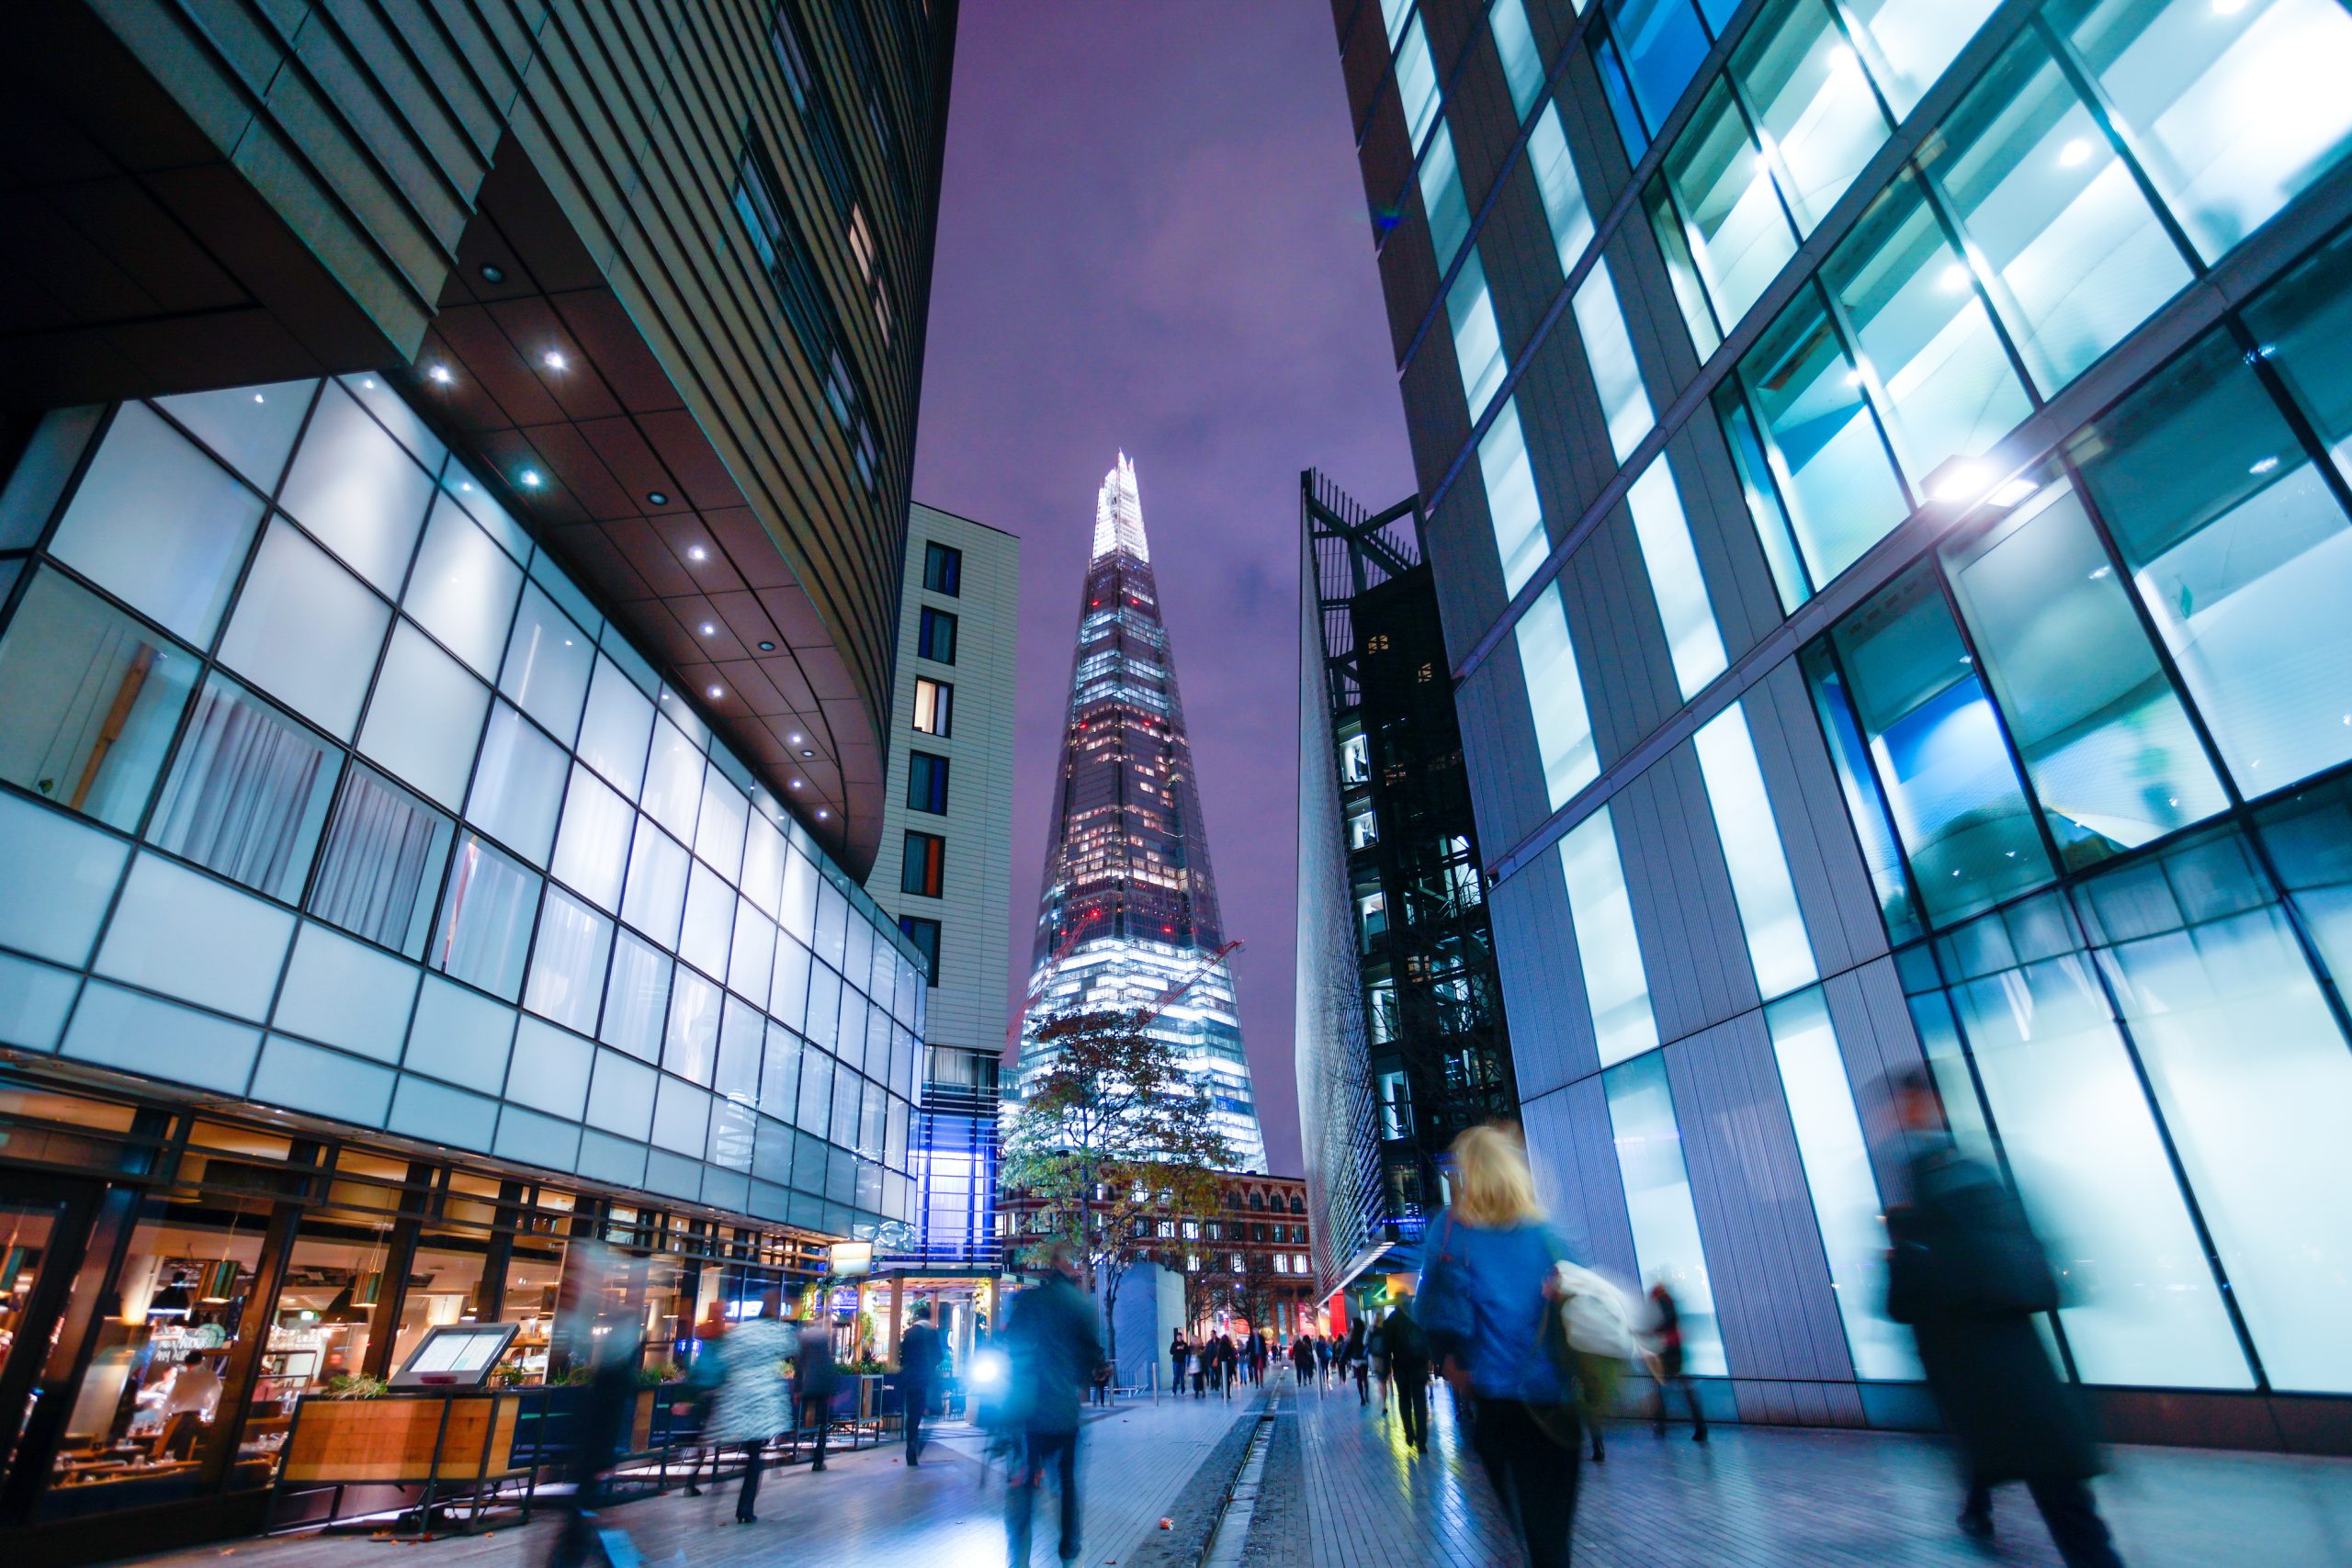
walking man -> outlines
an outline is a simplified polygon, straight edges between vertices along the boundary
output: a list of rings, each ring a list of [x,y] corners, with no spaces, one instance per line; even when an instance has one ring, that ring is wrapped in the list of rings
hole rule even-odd
[[[900,1347],[900,1388],[906,1462],[910,1468],[920,1466],[923,1442],[923,1425],[933,1391],[936,1387],[943,1356],[938,1333],[931,1325],[932,1305],[922,1301],[913,1307],[913,1321],[902,1334]]]
[[[1095,1311],[1076,1282],[1076,1266],[1069,1247],[1057,1242],[1050,1250],[1045,1281],[1013,1298],[1004,1337],[1012,1363],[1007,1426],[1017,1445],[1007,1490],[1007,1523],[1010,1568],[1029,1568],[1035,1501],[1048,1471],[1055,1472],[1059,1498],[1058,1558],[1065,1566],[1075,1562],[1080,1553],[1080,1495],[1078,1488],[1080,1389],[1103,1356]]]

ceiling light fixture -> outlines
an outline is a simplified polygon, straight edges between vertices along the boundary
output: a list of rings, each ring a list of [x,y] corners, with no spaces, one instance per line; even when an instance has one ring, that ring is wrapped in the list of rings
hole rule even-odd
[[[1984,496],[1991,487],[1991,476],[1983,465],[1969,460],[1951,463],[1932,484],[1931,492],[1937,500],[1951,502],[1973,502]]]
[[[657,506],[668,505],[670,499],[666,492],[659,491],[651,491],[647,493],[647,500],[649,503]]]
[[[525,469],[519,477],[521,483],[527,488],[537,488],[542,483],[541,477],[535,469]]]
[[[714,685],[707,688],[707,695],[713,699],[720,698],[723,694],[722,687]]]
[[[814,758],[817,753],[811,749],[803,749],[799,753],[804,759]]]
[[[716,627],[714,624],[707,622],[701,625],[700,631],[703,636],[707,637],[715,635]]]
[[[707,558],[707,551],[703,547],[696,545],[689,547],[686,553],[690,561],[700,562]]]
[[[829,812],[824,808],[819,808],[816,814],[820,820],[827,819],[829,816]]]
[[[451,384],[454,378],[451,373],[446,366],[437,364],[431,367],[426,372],[428,379],[437,384],[446,386]]]
[[[495,263],[486,262],[480,265],[479,272],[485,281],[494,284],[503,283],[506,276],[504,270]]]
[[[798,733],[793,733],[788,738],[789,743],[797,746],[802,743],[803,736]]]
[[[543,357],[543,363],[548,368],[559,371],[568,368],[568,360],[560,351],[552,349],[546,352]]]
[[[794,779],[789,782],[789,787],[796,790],[800,789],[803,785],[802,781],[798,779]]]
[[[2091,159],[2093,149],[2089,139],[2077,137],[2064,143],[2058,155],[2058,161],[2064,167],[2075,167],[2082,165]]]
[[[757,645],[760,651],[766,652],[775,651],[775,645],[773,641],[762,640]]]

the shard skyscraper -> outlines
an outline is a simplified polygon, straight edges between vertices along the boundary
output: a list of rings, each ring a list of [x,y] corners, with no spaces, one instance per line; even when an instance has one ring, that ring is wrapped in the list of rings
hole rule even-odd
[[[1264,1156],[1179,691],[1146,538],[1134,466],[1123,452],[1102,485],[1080,614],[1018,1067],[1024,1083],[1050,1060],[1035,1044],[1035,1028],[1057,1012],[1159,1008],[1151,1027],[1209,1094],[1240,1169],[1263,1170]]]

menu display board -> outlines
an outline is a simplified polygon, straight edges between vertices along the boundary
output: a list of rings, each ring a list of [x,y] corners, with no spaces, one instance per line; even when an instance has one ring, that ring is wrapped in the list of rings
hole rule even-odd
[[[392,1387],[481,1387],[519,1330],[517,1324],[447,1324],[432,1327],[390,1381]]]

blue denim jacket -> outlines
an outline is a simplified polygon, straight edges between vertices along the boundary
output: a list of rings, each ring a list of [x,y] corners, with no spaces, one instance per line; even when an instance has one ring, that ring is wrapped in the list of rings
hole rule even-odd
[[[1575,1393],[1540,1338],[1546,1304],[1542,1289],[1555,1261],[1575,1257],[1558,1232],[1547,1224],[1524,1224],[1493,1230],[1457,1222],[1448,1211],[1440,1213],[1425,1233],[1418,1314],[1430,1342],[1433,1364],[1450,1355],[1466,1370],[1475,1393],[1539,1404],[1568,1403]]]

